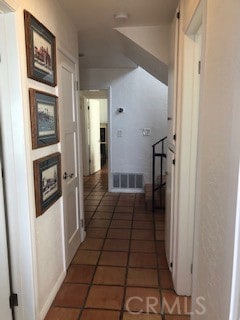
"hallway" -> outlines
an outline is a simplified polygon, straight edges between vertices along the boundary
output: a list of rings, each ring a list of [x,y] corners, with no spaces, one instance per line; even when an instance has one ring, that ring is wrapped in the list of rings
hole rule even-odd
[[[178,297],[173,290],[172,283],[165,256],[164,241],[164,215],[158,211],[154,216],[145,210],[144,194],[117,194],[107,192],[107,172],[103,170],[93,175],[84,179],[85,201],[85,214],[87,230],[87,237],[85,241],[79,248],[71,264],[64,282],[56,297],[50,310],[45,320],[132,320],[136,319],[143,320],[187,320],[191,318],[186,315],[190,310],[190,299],[185,297]]]

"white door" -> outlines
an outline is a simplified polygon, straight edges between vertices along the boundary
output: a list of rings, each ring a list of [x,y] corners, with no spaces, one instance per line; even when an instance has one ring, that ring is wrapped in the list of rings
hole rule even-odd
[[[173,242],[174,232],[173,228],[174,222],[174,200],[175,186],[174,182],[175,180],[175,167],[173,163],[175,156],[175,146],[177,115],[176,109],[177,103],[177,94],[178,60],[179,32],[179,21],[178,16],[179,8],[178,8],[175,16],[171,26],[170,43],[169,71],[169,86],[168,97],[169,101],[168,106],[168,140],[167,138],[169,148],[167,152],[167,169],[166,192],[166,215],[165,238],[165,242],[166,254],[168,262],[170,269],[172,268],[173,258]]]
[[[90,157],[89,161],[90,165],[90,174],[92,174],[100,170],[101,169],[101,165],[100,144],[100,103],[99,101],[94,99],[90,99],[89,102],[89,125],[90,147]]]
[[[193,20],[195,30],[190,29],[184,39],[183,53],[183,79],[181,84],[182,96],[180,108],[181,110],[181,122],[179,123],[177,143],[176,164],[176,180],[174,194],[174,218],[173,268],[172,272],[174,288],[179,295],[191,295],[192,289],[192,272],[194,240],[195,200],[196,177],[197,157],[198,133],[199,106],[200,88],[200,72],[199,63],[201,59],[201,28],[199,24],[202,18],[198,16],[198,20]],[[196,30],[196,21],[199,29]]]
[[[0,268],[0,319],[8,320],[12,320],[12,313],[9,305],[10,287],[9,269],[8,260],[8,254],[6,232],[6,225],[5,218],[4,201],[3,190],[2,175],[1,158],[0,160],[0,255],[1,259]]]
[[[75,87],[76,75],[76,64],[73,62],[60,52],[59,53],[58,59],[59,65],[59,109],[61,121],[60,126],[62,149],[62,170],[63,178],[62,182],[63,196],[64,222],[65,240],[66,266],[67,268],[75,254],[77,249],[81,242],[81,234],[82,230],[80,209],[79,171],[79,156],[78,151],[79,145],[78,122],[77,100]]]

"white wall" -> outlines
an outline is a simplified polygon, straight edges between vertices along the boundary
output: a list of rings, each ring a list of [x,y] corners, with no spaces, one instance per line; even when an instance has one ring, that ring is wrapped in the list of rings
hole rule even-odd
[[[193,296],[194,310],[196,306],[195,302],[197,297],[201,296],[206,299],[205,305],[207,310],[204,315],[194,315],[191,319],[198,319],[211,320],[215,319],[224,320],[229,319],[229,311],[231,292],[231,285],[236,208],[240,144],[240,128],[239,124],[240,114],[240,98],[239,94],[240,72],[240,46],[239,23],[240,2],[235,0],[224,1],[214,0],[208,0],[206,9],[204,13],[204,31],[208,35],[204,38],[205,48],[203,56],[202,85],[200,108],[199,137],[198,155],[196,224],[193,284]],[[186,6],[185,11],[185,22],[191,19],[192,6],[195,1],[184,1]]]
[[[108,123],[108,100],[106,99],[99,99],[100,107],[100,123]]]
[[[19,56],[21,68],[22,90],[22,101],[18,100],[18,105],[22,106],[18,119],[18,124],[19,136],[25,135],[26,148],[23,144],[19,158],[26,162],[28,167],[27,178],[29,200],[28,207],[29,212],[22,212],[20,207],[18,213],[19,217],[27,215],[31,222],[30,239],[31,243],[24,243],[25,250],[30,246],[32,250],[33,260],[33,268],[35,272],[36,304],[36,319],[43,318],[65,274],[64,265],[63,237],[62,222],[62,203],[60,199],[48,210],[40,217],[36,220],[34,193],[34,186],[32,165],[32,161],[36,159],[61,150],[61,144],[51,146],[33,151],[31,147],[30,117],[29,110],[28,88],[30,87],[58,95],[58,87],[53,88],[30,79],[27,79],[26,66],[25,40],[23,14],[23,9],[28,10],[50,30],[56,37],[57,46],[65,49],[73,56],[77,58],[78,49],[77,32],[70,19],[67,17],[57,1],[41,0],[19,0],[17,6],[16,23],[17,27],[16,31],[19,50]],[[33,315],[29,316],[30,308],[25,310],[24,320],[29,319],[34,320]],[[27,224],[23,218],[19,226],[20,230]],[[20,189],[24,180],[18,180]],[[21,291],[21,298],[28,296]],[[24,125],[23,129],[20,125]],[[14,3],[12,0],[9,2]]]
[[[116,30],[124,35],[146,50],[159,60],[168,65],[169,38],[170,31],[169,29],[169,25],[162,26],[150,26],[128,27],[124,27],[114,28]],[[160,41],[160,46],[159,44]]]
[[[145,183],[151,182],[151,145],[157,140],[165,136],[167,132],[167,87],[145,71],[139,67],[136,69],[82,69],[80,73],[81,75],[81,87],[83,90],[92,89],[105,89],[111,86],[111,107],[109,120],[111,123],[111,142],[110,146],[111,154],[111,168],[112,172],[133,173],[144,173]],[[151,128],[151,136],[142,136],[142,128]],[[124,113],[119,114],[116,110],[120,107],[124,108]],[[117,137],[118,130],[122,130],[122,138]]]

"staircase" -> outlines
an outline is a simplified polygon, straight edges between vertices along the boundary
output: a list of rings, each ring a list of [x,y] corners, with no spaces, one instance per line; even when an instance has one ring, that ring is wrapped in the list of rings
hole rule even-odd
[[[147,211],[151,211],[155,212],[157,210],[162,209],[160,210],[165,210],[165,203],[166,185],[162,186],[162,188],[157,191],[159,192],[155,192],[154,201],[154,209],[153,207],[152,188],[152,184],[147,184],[144,186],[145,200],[145,204]],[[164,182],[165,180],[165,176],[163,176]]]
[[[166,136],[152,145],[152,184],[145,185],[145,202],[147,210],[152,210],[153,213],[156,209],[165,210],[165,194],[166,178],[164,170],[165,166],[164,160],[166,160],[165,145],[167,137]],[[159,167],[161,168],[156,167],[157,159],[160,159]],[[159,173],[159,175],[156,174]]]

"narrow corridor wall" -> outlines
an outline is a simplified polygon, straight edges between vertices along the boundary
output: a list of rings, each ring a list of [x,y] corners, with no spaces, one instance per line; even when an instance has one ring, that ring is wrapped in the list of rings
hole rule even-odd
[[[204,6],[203,15],[203,51],[201,77],[201,87],[199,121],[199,133],[196,208],[195,246],[193,272],[193,312],[197,309],[197,299],[203,296],[206,311],[203,315],[195,312],[191,319],[196,320],[201,319],[208,320],[219,319],[224,320],[229,319],[232,275],[237,193],[240,149],[240,129],[239,125],[240,109],[239,85],[240,81],[240,43],[239,22],[240,2],[233,0],[224,1],[214,0],[201,1]],[[191,20],[191,16],[198,1],[182,0],[184,10],[181,14],[186,23]]]
[[[26,292],[19,292],[21,300],[20,305],[24,313],[22,320],[39,320],[43,319],[65,275],[64,256],[63,221],[62,200],[60,199],[46,211],[43,215],[36,219],[33,174],[33,161],[40,158],[56,152],[61,152],[61,143],[39,149],[32,150],[31,139],[31,131],[29,101],[29,88],[33,88],[39,90],[58,96],[58,86],[52,87],[27,78],[26,57],[24,25],[24,19],[23,10],[27,10],[49,29],[56,37],[57,52],[60,47],[76,59],[78,59],[78,45],[77,30],[60,5],[58,1],[39,0],[5,0],[15,10],[18,54],[20,66],[20,74],[22,85],[22,100],[18,100],[18,105],[22,107],[18,120],[21,124],[16,124],[22,131],[18,133],[25,136],[25,144],[22,148],[20,157],[24,159],[27,164],[28,170],[26,179],[28,187],[29,203],[27,204],[29,212],[21,212],[21,207],[17,213],[21,222],[23,223],[19,224],[19,235],[27,222],[32,227],[29,231],[29,243],[24,243],[23,246],[25,250],[31,249],[34,277],[31,281],[34,287],[35,292],[35,296],[31,295],[31,301],[24,301],[27,297]],[[35,314],[30,314],[32,305],[35,307]],[[23,216],[27,216],[30,221],[23,220]],[[21,186],[22,180],[16,182]],[[61,127],[60,129],[60,142],[61,140]],[[23,304],[29,306],[24,308]],[[24,280],[21,277],[20,282]]]

